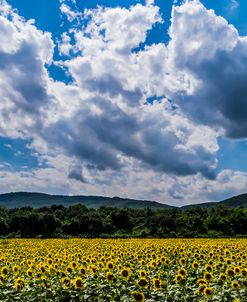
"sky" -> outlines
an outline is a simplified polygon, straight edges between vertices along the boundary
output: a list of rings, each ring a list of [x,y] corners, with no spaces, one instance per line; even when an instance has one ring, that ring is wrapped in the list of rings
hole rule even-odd
[[[153,200],[177,206],[193,203],[218,201],[247,191],[247,59],[247,2],[243,0],[146,0],[104,0],[98,1],[60,0],[6,0],[0,0],[0,193],[21,191],[42,192],[53,194],[118,196],[139,199]]]

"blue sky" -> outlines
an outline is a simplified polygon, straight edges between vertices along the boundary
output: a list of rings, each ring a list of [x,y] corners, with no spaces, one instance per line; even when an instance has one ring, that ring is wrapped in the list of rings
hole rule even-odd
[[[2,10],[0,14],[4,21],[0,27],[11,33],[9,46],[2,36],[3,49],[0,48],[0,68],[4,81],[0,82],[0,91],[4,100],[1,117],[4,122],[0,127],[0,171],[7,179],[0,192],[14,190],[11,182],[15,179],[18,184],[16,190],[40,191],[73,194],[89,194],[116,195],[157,200],[174,204],[214,200],[222,196],[243,193],[247,182],[247,133],[245,123],[246,110],[245,71],[236,67],[246,65],[243,37],[247,36],[247,3],[243,0],[229,0],[153,1],[107,0],[97,1],[60,1],[2,0],[3,5],[9,8],[9,16]],[[184,195],[184,200],[175,199],[177,195]],[[23,17],[19,24],[14,17]],[[34,19],[34,25],[28,25],[30,19]],[[30,175],[22,175],[22,171],[29,171]],[[191,185],[197,193],[191,195]],[[148,189],[145,182],[151,184]]]
[[[6,165],[11,169],[18,170],[27,169],[31,169],[39,165],[38,161],[36,156],[33,155],[31,150],[27,147],[30,143],[29,141],[21,139],[13,139],[6,137],[1,137],[0,140],[0,144],[1,151],[0,158],[1,164],[5,164]]]

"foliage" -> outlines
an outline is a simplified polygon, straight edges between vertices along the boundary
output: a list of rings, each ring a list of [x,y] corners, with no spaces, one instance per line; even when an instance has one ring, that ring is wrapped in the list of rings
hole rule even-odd
[[[177,237],[224,237],[245,236],[247,233],[247,209],[241,208],[232,209],[221,207],[211,209],[191,208],[185,211],[176,208],[172,209],[153,210],[149,209],[123,209],[107,207],[102,207],[98,209],[89,209],[82,205],[78,204],[66,208],[60,205],[56,205],[35,209],[28,207],[17,209],[0,209],[0,236],[9,238],[16,237],[22,237],[26,238],[31,237],[61,237],[112,238],[116,238],[136,237],[141,238],[154,237],[158,238]]]

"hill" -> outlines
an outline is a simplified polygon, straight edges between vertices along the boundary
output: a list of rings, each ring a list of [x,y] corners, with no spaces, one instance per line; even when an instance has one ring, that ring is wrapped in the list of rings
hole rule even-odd
[[[155,201],[141,200],[131,199],[116,197],[90,196],[78,196],[52,195],[41,193],[17,192],[13,193],[0,194],[0,207],[9,208],[16,208],[27,207],[29,206],[35,208],[48,207],[52,205],[62,205],[66,207],[71,206],[76,204],[80,204],[84,205],[89,208],[99,208],[103,206],[107,207],[126,208],[141,209],[145,208],[156,209],[162,209],[177,208],[170,205],[160,203]],[[204,209],[209,208],[220,206],[231,208],[242,207],[247,208],[247,193],[235,196],[219,202],[210,202],[198,204],[194,204],[183,206],[179,209],[186,210],[195,207],[199,207]]]
[[[233,208],[236,207],[240,207],[247,208],[247,193],[246,193],[244,194],[243,194],[229,198],[220,202],[219,204],[222,205]]]
[[[56,195],[52,195],[41,193],[15,192],[17,193],[12,193],[0,194],[0,207],[9,208],[34,207],[32,208],[48,207],[55,204],[58,205],[62,205],[66,207],[77,204],[82,204],[89,208],[98,208],[103,206],[107,207],[128,208],[133,208],[135,209],[142,208],[161,209],[174,208],[171,206],[153,201],[142,200],[128,199],[116,197],[88,196],[74,196]]]
[[[239,195],[217,202],[210,202],[198,204],[191,205],[187,205],[180,208],[183,210],[185,210],[193,207],[208,208],[213,208],[219,206],[223,206],[229,208],[235,208],[240,207],[247,208],[247,193]]]

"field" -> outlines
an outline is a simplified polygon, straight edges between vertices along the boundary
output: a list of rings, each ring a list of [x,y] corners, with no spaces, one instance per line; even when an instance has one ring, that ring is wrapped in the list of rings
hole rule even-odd
[[[10,240],[2,239],[0,245],[0,301],[119,301],[162,301],[177,302],[227,301],[232,302],[247,301],[247,239],[241,239],[111,239],[52,239],[42,240],[16,239]]]

